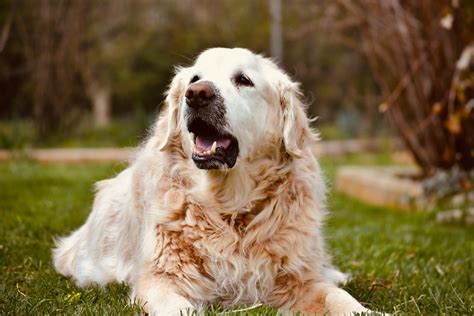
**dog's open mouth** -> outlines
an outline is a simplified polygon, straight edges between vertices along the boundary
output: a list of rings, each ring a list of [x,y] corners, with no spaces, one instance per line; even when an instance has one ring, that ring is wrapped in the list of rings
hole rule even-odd
[[[193,133],[193,149],[192,158],[198,168],[205,169],[226,169],[231,168],[235,165],[239,150],[238,149],[238,142],[234,136],[219,129],[206,122],[200,118],[195,118],[188,126],[189,132]]]

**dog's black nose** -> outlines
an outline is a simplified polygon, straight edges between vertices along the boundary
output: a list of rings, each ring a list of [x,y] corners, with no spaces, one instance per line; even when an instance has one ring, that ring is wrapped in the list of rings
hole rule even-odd
[[[209,103],[215,96],[214,89],[210,83],[201,82],[199,83],[195,83],[189,86],[185,93],[186,102],[189,107],[196,108],[203,107],[209,104]]]

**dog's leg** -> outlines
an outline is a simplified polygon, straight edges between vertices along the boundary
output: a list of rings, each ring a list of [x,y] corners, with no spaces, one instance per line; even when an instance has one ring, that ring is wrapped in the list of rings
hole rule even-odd
[[[187,299],[177,293],[174,286],[166,280],[155,276],[145,275],[133,287],[131,295],[131,300],[140,303],[149,315],[158,316],[168,316],[193,315],[194,307]]]
[[[110,282],[116,281],[120,282],[127,281],[135,271],[133,267],[140,234],[140,225],[137,214],[134,210],[131,196],[132,174],[130,169],[126,169],[114,178],[99,182],[97,186],[97,192],[92,211],[84,225],[69,236],[56,240],[56,247],[53,251],[53,262],[57,271],[66,276],[72,276],[80,287],[95,283],[105,285]]]
[[[364,307],[354,298],[350,294],[330,283],[316,283],[306,291],[304,291],[304,296],[299,299],[293,309],[295,311],[299,311],[304,313],[313,315],[315,314],[344,315],[350,315],[354,313],[371,312]]]
[[[348,283],[350,279],[350,274],[344,273],[332,266],[328,266],[323,268],[323,273],[326,279],[331,281],[332,282],[336,285],[344,285]]]

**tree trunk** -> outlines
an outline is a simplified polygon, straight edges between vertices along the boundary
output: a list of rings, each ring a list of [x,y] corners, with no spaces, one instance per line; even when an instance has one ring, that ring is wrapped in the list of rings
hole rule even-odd
[[[111,120],[111,93],[110,89],[107,85],[95,82],[90,82],[88,89],[88,94],[92,105],[94,124],[97,127],[105,127],[109,125]]]
[[[282,27],[281,8],[281,0],[269,0],[269,8],[271,19],[271,29],[270,40],[271,56],[277,60],[282,61],[283,55]]]

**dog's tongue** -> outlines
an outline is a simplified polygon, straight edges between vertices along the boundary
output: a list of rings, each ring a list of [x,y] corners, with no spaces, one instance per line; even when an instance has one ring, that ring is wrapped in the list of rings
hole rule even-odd
[[[223,147],[225,150],[230,144],[231,140],[227,138],[224,138],[216,139],[212,137],[208,136],[202,136],[200,135],[196,137],[196,146],[204,150],[210,150],[212,147],[214,142],[216,142],[216,147]]]

